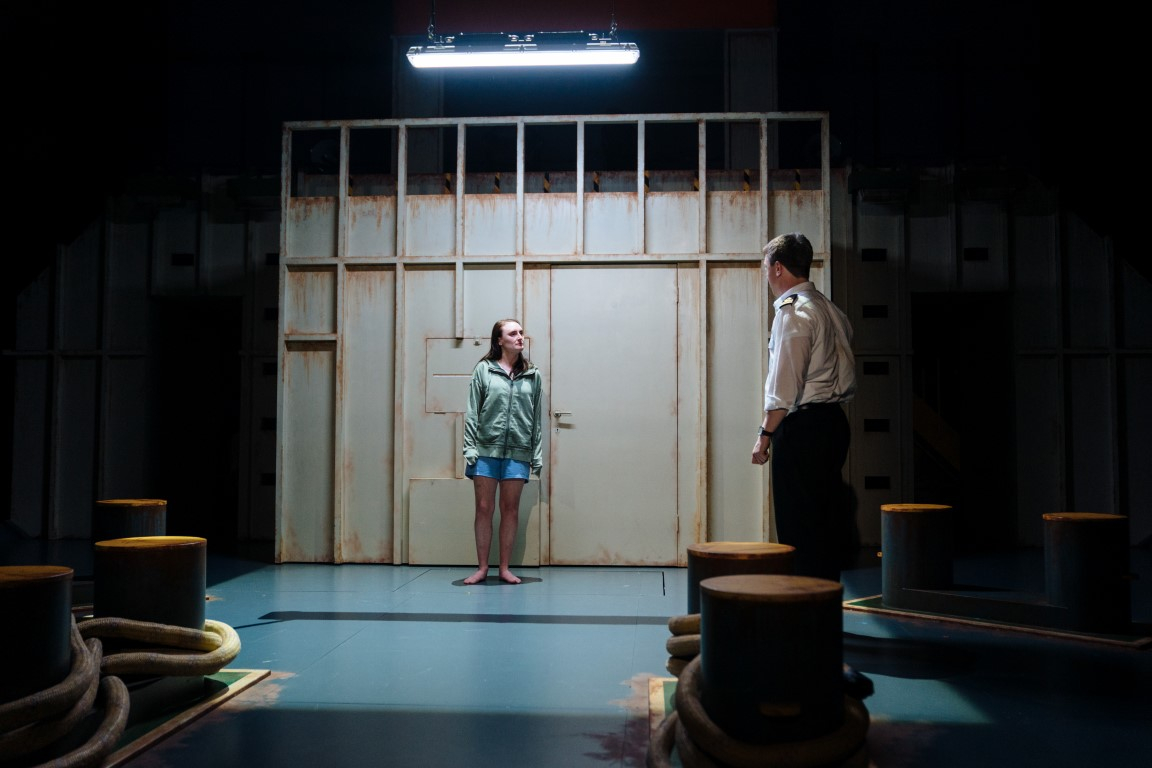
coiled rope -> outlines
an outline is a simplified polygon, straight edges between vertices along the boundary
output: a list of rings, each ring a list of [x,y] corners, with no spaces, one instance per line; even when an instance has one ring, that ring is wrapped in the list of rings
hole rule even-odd
[[[674,748],[684,768],[761,768],[766,765],[775,768],[865,768],[868,764],[866,737],[870,718],[862,700],[872,693],[871,681],[845,666],[844,722],[837,730],[813,739],[799,741],[756,744],[737,740],[727,734],[710,719],[701,702],[700,613],[671,617],[668,624],[671,635],[665,643],[670,656],[666,668],[678,678],[675,696],[675,709],[666,716],[651,737],[647,760],[647,768],[672,768],[671,755]]]
[[[72,663],[69,674],[58,685],[0,705],[0,767],[28,757],[35,759],[66,737],[96,707],[103,707],[105,717],[85,744],[39,764],[44,768],[84,768],[98,765],[114,750],[126,727],[130,706],[129,691],[119,675],[201,676],[217,673],[237,657],[241,646],[237,631],[221,622],[206,619],[204,631],[113,617],[78,620],[73,618],[70,636]],[[120,639],[165,646],[105,653],[103,639]]]
[[[816,738],[799,741],[775,742],[762,744],[739,741],[728,735],[710,719],[700,700],[700,658],[696,657],[687,663],[678,680],[675,696],[675,710],[666,717],[652,737],[647,758],[647,768],[671,768],[671,751],[674,744],[681,763],[687,768],[710,768],[714,766],[730,766],[734,768],[814,768],[828,766],[847,768],[864,768],[868,763],[866,736],[869,725],[869,714],[861,701],[844,695],[844,722],[837,730]]]

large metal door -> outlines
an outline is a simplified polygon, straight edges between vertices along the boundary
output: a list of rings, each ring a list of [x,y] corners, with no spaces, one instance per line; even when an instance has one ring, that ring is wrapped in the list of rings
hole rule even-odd
[[[677,271],[674,265],[552,267],[551,276],[550,424],[552,431],[550,537],[551,563],[567,565],[613,564],[664,565],[677,562]]]

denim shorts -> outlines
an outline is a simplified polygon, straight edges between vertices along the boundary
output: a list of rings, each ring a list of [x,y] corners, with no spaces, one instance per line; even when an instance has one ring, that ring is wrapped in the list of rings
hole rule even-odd
[[[466,467],[466,477],[472,478],[478,475],[499,480],[516,479],[521,479],[527,482],[530,474],[530,463],[513,459],[503,459],[480,456],[476,462]]]

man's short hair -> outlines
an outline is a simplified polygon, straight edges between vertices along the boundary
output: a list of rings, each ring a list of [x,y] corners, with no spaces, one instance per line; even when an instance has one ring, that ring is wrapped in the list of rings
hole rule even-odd
[[[811,243],[803,233],[789,233],[775,237],[764,247],[763,252],[768,259],[769,264],[781,263],[792,275],[801,278],[808,278],[813,260],[813,249]]]

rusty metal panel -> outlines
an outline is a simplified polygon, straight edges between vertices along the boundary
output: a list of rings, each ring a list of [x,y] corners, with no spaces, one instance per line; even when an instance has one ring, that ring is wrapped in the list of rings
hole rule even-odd
[[[905,218],[901,206],[880,203],[860,202],[856,208],[856,252],[852,256],[858,260],[856,295],[848,313],[854,330],[853,346],[857,355],[868,353],[889,353],[899,350],[901,330],[904,289],[899,278],[904,260],[904,236]]]
[[[334,546],[334,457],[336,350],[334,342],[288,342],[283,353],[283,398],[280,422],[279,503],[277,526],[277,562],[332,562]]]
[[[427,387],[425,393],[424,411],[428,413],[454,413],[463,414],[466,410],[472,370],[483,355],[487,353],[489,345],[488,336],[462,339],[448,338],[427,338],[425,362]]]
[[[303,258],[334,258],[337,254],[337,227],[338,199],[333,197],[297,197],[288,199],[284,225],[287,232],[288,253],[281,255],[289,260]]]
[[[455,255],[456,249],[456,195],[412,195],[405,198],[406,215],[404,229],[405,244],[404,255],[410,257],[419,257],[423,256],[442,257]]]
[[[724,376],[707,376],[708,474],[708,528],[697,541],[767,541],[769,529],[767,516],[769,480],[767,468],[753,465],[750,460],[755,439],[755,429],[763,415],[763,384],[767,372],[763,367],[762,350],[766,348],[772,308],[766,307],[759,260],[740,263],[710,265],[707,276],[708,306],[707,366],[709,371],[724,371]]]
[[[1012,266],[1013,278],[1013,307],[1015,340],[1018,349],[1056,349],[1060,343],[1060,291],[1061,281],[1059,251],[1058,217],[1054,213],[1043,215],[1020,215],[1015,218],[1013,239],[1015,256]]]
[[[677,322],[676,265],[556,267],[552,270],[552,348],[550,394],[552,436],[550,550],[553,565],[677,564],[678,478],[672,467],[678,466],[680,450],[694,450],[692,445],[652,436],[667,436],[677,423]],[[643,339],[629,349],[628,375],[607,380],[602,366],[588,364],[602,355],[605,339]]]
[[[739,191],[719,191],[707,193],[707,249],[709,253],[749,253],[759,255],[765,243],[760,240],[761,197],[757,194]]]
[[[148,321],[149,313],[148,276],[150,227],[143,221],[123,222],[112,221],[107,227],[107,272],[105,316],[107,346],[111,352],[143,351],[146,347],[149,331]]]
[[[391,269],[350,269],[345,277],[342,366],[343,382],[341,411],[343,420],[342,515],[340,552],[344,562],[393,562],[393,502],[395,370],[395,271]]]
[[[198,288],[197,263],[200,248],[199,237],[200,216],[195,202],[179,207],[162,208],[158,211],[153,224],[152,269],[152,293],[158,296],[180,296],[194,294]]]
[[[410,508],[410,542],[408,563],[415,565],[476,565],[476,552],[473,525],[474,492],[472,480],[452,478],[412,478],[409,488]],[[512,567],[540,565],[540,489],[541,483],[533,477],[522,490],[518,521],[518,532],[511,559]],[[499,510],[494,516],[494,532],[489,561],[491,565],[499,565],[498,538]]]
[[[516,195],[504,193],[500,194],[473,194],[464,196],[464,232],[463,255],[468,256],[507,256],[516,254]]]
[[[906,273],[909,292],[947,292],[955,289],[957,278],[956,268],[955,223],[951,206],[929,208],[923,206],[915,209],[909,209],[907,218],[908,236]],[[898,269],[902,266],[895,263],[894,268]]]
[[[14,360],[12,428],[11,500],[10,519],[24,532],[33,537],[45,536],[42,517],[48,503],[45,493],[49,469],[44,460],[51,437],[51,421],[52,363],[46,358],[19,359]]]
[[[286,270],[282,311],[284,315],[284,331],[285,335],[306,334],[330,334],[336,332],[336,273],[334,269],[293,269]]]
[[[59,370],[57,382],[57,421],[50,447],[52,451],[50,484],[53,514],[48,538],[86,538],[90,535],[92,502],[97,498],[95,483],[96,475],[97,424],[100,410],[98,401],[100,364],[98,360],[89,358],[63,358],[58,361]]]
[[[585,221],[584,242],[586,254],[636,254],[642,252],[638,231],[638,221],[639,211],[636,192],[601,192],[585,196]]]
[[[543,372],[545,379],[545,396],[549,399],[551,390],[551,329],[551,266],[547,264],[525,265],[522,273],[523,283],[523,314],[522,321],[530,348],[531,359]],[[541,563],[549,563],[551,559],[549,548],[549,524],[550,518],[549,489],[552,475],[550,463],[552,430],[548,428],[552,419],[548,419],[542,426],[542,448],[544,463],[541,473],[539,515],[540,522],[539,543]],[[549,412],[546,399],[544,411]]]
[[[367,257],[369,258],[392,257],[396,255],[396,196],[374,195],[373,196],[353,197],[348,198],[348,214],[349,226],[347,255],[350,259]]]
[[[476,354],[477,359],[487,352],[492,325],[498,320],[514,316],[515,300],[517,291],[515,270],[511,264],[498,265],[470,265],[462,270],[463,285],[462,296],[464,304],[463,321],[466,335],[483,338],[483,344]],[[531,337],[531,330],[521,321],[525,331],[526,341]]]
[[[902,497],[904,482],[900,459],[906,431],[904,382],[900,356],[896,355],[856,355],[857,392],[848,410],[852,444],[856,448],[851,465],[848,469],[850,484],[857,494],[858,512],[856,516],[862,545],[878,546],[881,541],[879,506]]]
[[[960,255],[960,285],[962,290],[985,292],[1004,291],[1008,289],[1007,239],[1008,221],[1004,203],[999,201],[969,201],[961,204],[959,212]]]
[[[90,351],[101,347],[100,289],[103,279],[102,272],[100,226],[89,226],[78,239],[64,249],[57,260],[58,300],[57,304],[58,322],[58,343],[61,349]]]
[[[772,235],[790,232],[804,232],[811,242],[817,258],[827,258],[830,246],[825,237],[826,223],[828,215],[825,205],[826,196],[824,190],[787,190],[768,193],[768,212],[769,231]]]
[[[677,565],[687,565],[687,544],[694,542],[707,525],[708,478],[707,409],[711,382],[707,381],[708,355],[705,344],[706,324],[704,297],[706,274],[699,261],[677,264],[677,359],[676,363],[677,391],[676,397],[677,439],[681,446],[677,456],[677,475],[685,479],[677,488]]]
[[[1061,374],[1058,355],[1017,356],[1013,378],[1015,386],[1015,463],[1018,492],[1016,498],[1017,534],[1022,545],[1041,547],[1044,541],[1042,514],[1065,509],[1064,498],[1066,481],[1063,468],[1062,408],[1059,393],[1051,383],[1060,380]]]
[[[649,253],[676,254],[697,254],[699,250],[699,194],[694,192],[653,192],[645,195],[645,251]]]
[[[1107,407],[1067,407],[1066,412],[1068,433],[1066,437],[1070,452],[1068,459],[1070,495],[1067,500],[1070,506],[1065,511],[1117,513],[1116,482],[1118,470],[1115,464],[1116,453],[1112,446],[1116,445],[1114,416]],[[1101,393],[1117,392],[1112,363],[1107,355],[1092,356],[1068,356],[1065,361],[1066,404],[1094,404],[1102,402]]]
[[[460,449],[455,436],[456,413],[427,413],[426,408],[428,384],[426,362],[427,338],[452,338],[454,334],[454,293],[455,273],[453,269],[442,267],[405,269],[402,296],[398,299],[403,304],[402,331],[398,335],[402,348],[400,354],[406,363],[399,372],[400,390],[397,394],[400,401],[398,435],[405,435],[396,446],[397,460],[401,462],[402,480],[400,490],[407,492],[407,480],[412,477],[455,477],[455,458]],[[471,334],[487,336],[488,328]],[[478,351],[475,356],[478,360],[484,351]]]
[[[153,390],[149,385],[149,361],[142,357],[109,357],[104,364],[105,388],[107,392],[101,448],[102,468],[101,496],[108,498],[137,498],[149,488],[148,470],[150,458],[158,447],[150,444]]]
[[[536,193],[524,195],[524,250],[526,255],[565,255],[570,256],[576,253],[576,226],[577,204],[575,194],[553,193],[544,194]]]

